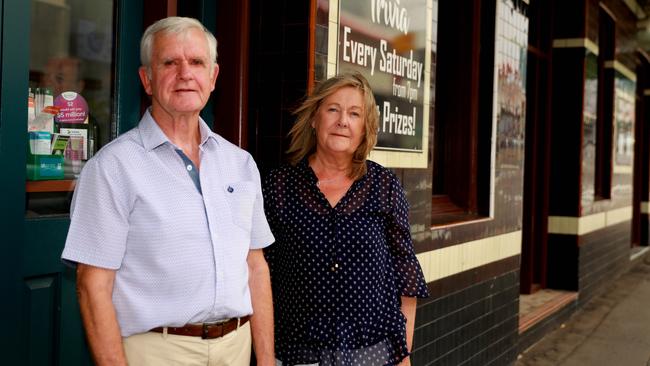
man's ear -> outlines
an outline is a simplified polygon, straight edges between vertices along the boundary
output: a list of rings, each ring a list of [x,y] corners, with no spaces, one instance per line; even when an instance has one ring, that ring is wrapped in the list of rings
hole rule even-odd
[[[148,95],[152,95],[151,85],[151,81],[148,76],[147,74],[147,70],[145,66],[141,66],[138,71],[140,78],[141,81],[145,91]]]
[[[214,65],[213,74],[211,78],[211,90],[212,92],[215,88],[217,77],[219,73],[219,66],[216,62]]]

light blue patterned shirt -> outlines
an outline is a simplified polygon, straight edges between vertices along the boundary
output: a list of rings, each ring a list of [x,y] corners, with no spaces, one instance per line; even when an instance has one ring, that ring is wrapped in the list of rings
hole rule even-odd
[[[250,249],[263,248],[274,241],[264,213],[259,174],[255,163],[250,155],[211,131],[204,121],[200,121],[200,191],[188,173],[192,168],[184,160],[147,111],[136,128],[120,136],[105,147],[85,165],[77,184],[72,203],[70,228],[62,257],[65,261],[82,263],[117,270],[112,298],[123,337],[161,326],[181,326],[187,323],[211,321],[251,314],[252,308],[248,283],[247,255]]]

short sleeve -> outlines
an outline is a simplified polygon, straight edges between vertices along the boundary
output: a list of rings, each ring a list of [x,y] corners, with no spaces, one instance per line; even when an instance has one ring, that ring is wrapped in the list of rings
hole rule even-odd
[[[277,237],[277,233],[274,231],[277,226],[276,203],[274,198],[277,196],[276,187],[277,183],[277,175],[275,172],[271,172],[264,180],[262,187],[263,194],[265,206],[264,208],[265,210],[266,216],[274,235]]]
[[[273,171],[265,177],[262,187],[265,208],[264,209],[272,232],[277,241],[281,237],[277,220],[277,204],[275,200],[277,196],[276,188],[278,175],[275,171]],[[271,270],[273,270],[272,266],[274,262],[274,245],[265,248],[264,253]]]
[[[257,167],[252,157],[249,157],[249,168],[253,171],[253,175],[255,179],[255,200],[253,208],[253,214],[251,234],[251,242],[250,249],[260,249],[266,247],[275,241],[265,214],[264,207],[264,198],[262,192],[260,175]]]
[[[392,254],[395,273],[396,286],[401,296],[415,297],[424,298],[429,296],[423,273],[414,251],[410,231],[410,226],[408,220],[408,213],[409,207],[403,190],[397,178],[391,174],[390,191],[390,209],[389,220],[387,228],[387,237]]]
[[[62,258],[67,264],[82,263],[108,269],[118,269],[121,265],[126,248],[126,241],[129,229],[128,217],[132,206],[132,193],[129,185],[125,183],[124,170],[117,160],[105,155],[99,155],[87,162],[78,180],[73,197],[70,216],[71,221]]]

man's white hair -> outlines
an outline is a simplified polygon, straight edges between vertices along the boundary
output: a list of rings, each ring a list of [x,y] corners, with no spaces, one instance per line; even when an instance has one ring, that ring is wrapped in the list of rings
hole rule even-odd
[[[210,60],[210,73],[212,73],[217,62],[217,41],[213,34],[199,21],[193,18],[172,16],[158,20],[146,29],[142,37],[140,45],[140,50],[141,64],[145,67],[148,79],[151,79],[151,63],[154,39],[157,33],[170,34],[176,34],[178,35],[186,33],[189,29],[200,29],[205,35],[208,45]]]

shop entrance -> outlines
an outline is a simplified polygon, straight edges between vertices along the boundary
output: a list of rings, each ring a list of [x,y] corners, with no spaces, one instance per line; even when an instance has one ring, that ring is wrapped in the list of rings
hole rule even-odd
[[[61,0],[10,2],[2,1],[2,45],[0,52],[2,63],[2,88],[0,106],[0,164],[3,172],[0,217],[1,241],[7,263],[2,267],[4,300],[1,306],[6,319],[7,347],[11,351],[2,357],[9,364],[45,365],[50,364],[77,365],[92,364],[87,351],[76,298],[74,270],[63,265],[59,259],[68,229],[70,202],[77,178],[85,162],[103,145],[135,125],[148,101],[143,99],[137,72],[139,64],[139,36],[148,24],[166,15],[183,15],[198,18],[214,32],[218,16],[229,19],[229,25],[240,24],[232,12],[247,14],[241,2],[239,7],[223,2],[219,9],[215,0],[177,2],[173,1],[79,0]],[[202,115],[211,125],[215,114],[220,115],[218,130],[233,142],[243,145],[240,113],[232,112],[238,119],[233,123],[225,111],[242,111],[245,107],[221,107],[212,100]],[[222,97],[240,95],[240,106],[245,96],[231,80],[240,80],[246,69],[239,57],[229,57],[230,52],[224,52],[219,62],[235,64],[219,80]],[[223,47],[231,47],[248,37],[229,28],[221,33],[238,39],[220,38]],[[65,118],[60,117],[64,107],[68,108]]]
[[[231,141],[245,148],[248,140],[246,125],[248,72],[248,2],[219,2],[215,0],[178,1],[120,0],[34,0],[14,2],[0,0],[2,37],[0,51],[1,68],[0,113],[0,208],[0,242],[5,260],[2,270],[2,293],[6,298],[0,305],[5,333],[3,361],[8,364],[33,365],[92,365],[86,345],[76,297],[74,269],[62,265],[60,258],[69,226],[69,208],[76,180],[84,164],[97,150],[120,134],[135,126],[148,102],[141,91],[137,70],[139,66],[139,40],[144,28],[157,19],[170,15],[192,16],[198,19],[219,37],[221,74],[211,101],[202,113],[203,118],[218,132]]]
[[[550,7],[541,5],[538,0],[530,3],[530,11],[527,83],[526,90],[527,95],[524,187],[524,205],[522,221],[522,253],[520,279],[520,290],[522,294],[530,294],[546,287],[547,267],[548,208],[550,161],[550,123],[549,119],[550,113],[550,33],[548,22],[544,22]]]
[[[2,45],[1,49],[2,81],[0,105],[0,162],[2,169],[0,230],[3,234],[2,244],[4,255],[2,312],[6,323],[3,361],[9,364],[34,365],[90,365],[76,299],[75,271],[61,263],[60,257],[69,225],[69,207],[76,181],[83,166],[101,146],[138,121],[140,89],[121,85],[137,85],[138,47],[137,33],[142,29],[143,9],[141,1],[110,0],[85,1],[81,0],[31,0],[16,2],[2,1]]]

